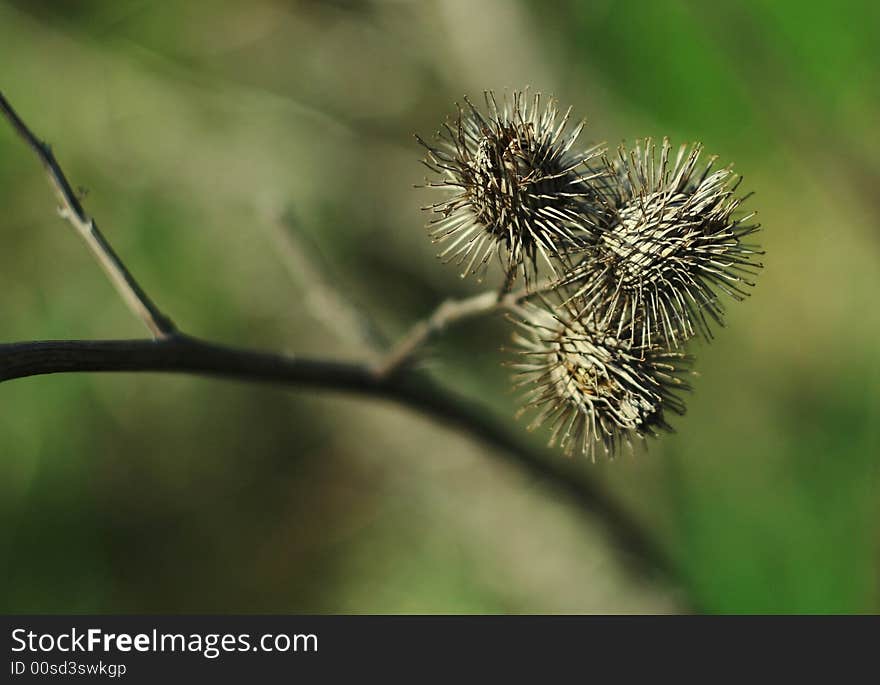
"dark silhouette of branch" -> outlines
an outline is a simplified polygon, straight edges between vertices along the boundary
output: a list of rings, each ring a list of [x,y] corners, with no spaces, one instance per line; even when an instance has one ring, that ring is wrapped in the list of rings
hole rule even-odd
[[[463,429],[499,451],[499,456],[513,462],[566,494],[583,509],[595,515],[604,523],[614,542],[630,559],[644,570],[656,570],[669,575],[673,569],[663,551],[630,515],[596,485],[561,463],[557,455],[544,455],[527,447],[499,420],[483,407],[450,391],[425,374],[407,370],[388,376],[378,377],[369,365],[336,361],[313,360],[224,346],[182,335],[160,340],[40,341],[0,344],[0,382],[38,375],[75,372],[168,372],[201,375],[298,387],[308,387],[383,398]]]
[[[83,372],[165,372],[200,375],[356,394],[388,400],[464,430],[494,449],[493,453],[565,493],[575,504],[601,521],[616,547],[643,570],[656,571],[675,578],[675,568],[661,547],[637,521],[596,484],[554,455],[533,449],[511,434],[507,426],[487,409],[443,387],[426,374],[414,370],[406,363],[418,347],[450,323],[510,306],[522,299],[519,294],[489,293],[455,303],[443,303],[430,318],[418,325],[378,364],[300,358],[259,351],[235,348],[193,338],[179,331],[142,290],[83,209],[49,147],[38,139],[28,128],[0,92],[0,111],[43,163],[62,202],[62,215],[80,232],[133,312],[142,319],[155,336],[155,340],[39,341],[0,344],[0,382],[45,374]]]

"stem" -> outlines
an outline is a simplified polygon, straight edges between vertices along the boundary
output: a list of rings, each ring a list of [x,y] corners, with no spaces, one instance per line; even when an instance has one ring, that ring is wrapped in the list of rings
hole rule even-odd
[[[444,301],[426,318],[413,325],[407,332],[373,368],[374,375],[378,378],[388,377],[408,364],[422,347],[433,337],[445,330],[448,326],[503,310],[516,311],[520,303],[526,299],[552,288],[552,284],[548,282],[533,290],[524,288],[513,292],[499,291],[489,291],[464,299]]]
[[[642,570],[657,571],[672,576],[675,568],[665,553],[639,523],[599,487],[553,454],[532,450],[511,434],[507,426],[483,407],[448,390],[425,374],[407,371],[379,379],[370,367],[359,363],[305,359],[220,345],[183,335],[158,340],[40,341],[0,344],[0,382],[18,378],[58,373],[101,372],[162,372],[190,374],[343,392],[386,399],[465,430],[495,450],[489,452],[495,457],[510,461],[564,493],[581,509],[599,518],[619,549]]]
[[[446,328],[450,324],[486,314],[498,308],[497,295],[493,290],[470,298],[459,300],[448,300],[440,304],[429,317],[414,324],[408,331],[374,367],[373,373],[378,378],[386,378],[407,364],[421,347],[431,338]]]
[[[0,110],[18,134],[36,154],[44,166],[61,202],[60,213],[80,234],[131,311],[140,318],[156,338],[164,338],[176,334],[176,329],[170,318],[164,315],[146,294],[116,254],[91,217],[86,213],[48,145],[36,137],[0,91]]]

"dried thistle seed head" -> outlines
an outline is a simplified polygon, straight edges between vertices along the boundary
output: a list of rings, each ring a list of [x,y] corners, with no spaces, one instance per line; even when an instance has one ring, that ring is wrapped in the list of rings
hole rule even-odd
[[[661,430],[672,431],[665,419],[667,410],[682,415],[686,407],[677,392],[690,389],[681,377],[690,366],[690,357],[655,346],[637,345],[619,338],[598,320],[576,317],[574,312],[564,306],[553,313],[551,309],[528,305],[523,311],[523,319],[517,322],[521,329],[514,337],[523,359],[512,366],[517,369],[516,386],[527,386],[526,408],[536,407],[539,412],[530,429],[545,423],[552,425],[551,445],[558,442],[569,455],[576,450],[595,458],[596,446],[601,445],[609,456],[614,456],[622,444],[632,445],[632,441],[655,435]]]
[[[753,285],[753,277],[761,266],[754,258],[762,252],[742,240],[760,227],[749,222],[755,214],[742,215],[738,209],[745,198],[734,195],[741,180],[729,167],[712,171],[714,157],[702,168],[697,167],[702,145],[682,146],[673,162],[668,140],[663,140],[658,161],[654,143],[649,139],[629,152],[622,146],[615,161],[607,161],[609,202],[616,208],[616,220],[594,245],[586,249],[576,267],[563,280],[563,285],[574,285],[574,298],[585,311],[598,312],[619,336],[650,346],[653,336],[662,335],[667,345],[674,346],[698,332],[711,339],[710,322],[722,325],[723,308],[718,298],[722,292],[740,301],[748,294],[745,288]]]
[[[538,254],[555,274],[567,252],[590,243],[607,213],[603,197],[591,183],[605,172],[598,161],[602,151],[598,146],[582,152],[572,149],[584,122],[567,131],[571,108],[560,117],[555,99],[543,102],[540,93],[515,92],[499,104],[491,91],[485,93],[487,113],[481,112],[467,97],[455,120],[447,123],[433,144],[417,139],[428,150],[424,164],[440,177],[426,184],[452,192],[448,198],[426,208],[439,215],[430,223],[432,238],[445,246],[440,256],[465,266],[462,274],[482,272],[493,254],[498,254],[509,274],[514,267],[528,277],[535,272]]]

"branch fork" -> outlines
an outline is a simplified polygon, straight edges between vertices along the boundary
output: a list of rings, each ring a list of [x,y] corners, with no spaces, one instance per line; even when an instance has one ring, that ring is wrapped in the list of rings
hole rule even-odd
[[[426,375],[407,367],[426,342],[452,325],[503,310],[516,313],[524,300],[548,288],[510,291],[512,281],[509,277],[500,291],[491,291],[463,299],[443,302],[432,314],[412,327],[376,364],[308,359],[225,346],[191,337],[181,332],[144,291],[83,208],[49,146],[34,135],[0,91],[0,113],[41,161],[60,200],[59,215],[71,224],[89,248],[132,313],[142,321],[152,335],[152,340],[36,341],[0,344],[0,381],[54,373],[85,372],[169,372],[216,376],[252,382],[267,382],[340,391],[388,399],[465,429],[532,474],[547,480],[571,496],[582,509],[600,517],[619,545],[644,567],[672,573],[673,567],[665,554],[631,516],[591,481],[531,450],[509,435],[507,428],[481,408],[442,387]]]

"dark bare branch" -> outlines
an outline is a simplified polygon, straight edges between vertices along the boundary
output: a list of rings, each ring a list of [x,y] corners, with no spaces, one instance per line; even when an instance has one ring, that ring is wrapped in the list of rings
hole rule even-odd
[[[527,447],[511,433],[507,425],[483,407],[443,387],[426,374],[404,369],[380,379],[369,366],[356,363],[307,359],[224,346],[185,336],[179,335],[161,340],[43,341],[0,344],[0,382],[45,374],[83,372],[162,372],[210,376],[252,382],[263,382],[298,388],[309,388],[375,397],[388,400],[464,430],[495,450],[492,455],[515,464],[568,496],[581,509],[595,516],[605,527],[614,545],[632,562],[644,570],[671,575],[673,570],[670,560],[642,526],[599,487],[570,465],[560,462],[557,456]]]

